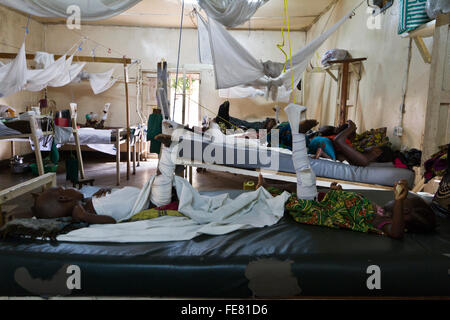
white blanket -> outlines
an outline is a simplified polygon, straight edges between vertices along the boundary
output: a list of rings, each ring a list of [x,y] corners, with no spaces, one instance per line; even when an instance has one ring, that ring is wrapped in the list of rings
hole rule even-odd
[[[108,225],[91,225],[90,227],[76,230],[64,235],[58,236],[57,240],[73,242],[120,242],[124,243],[135,242],[152,242],[189,240],[201,234],[218,235],[226,234],[240,229],[259,228],[276,224],[284,214],[284,205],[291,194],[284,192],[281,196],[274,197],[263,188],[242,194],[233,200],[226,194],[215,196],[202,196],[186,180],[175,176],[175,185],[179,200],[179,211],[187,217],[179,217],[165,216],[150,220]],[[134,207],[125,220],[144,209],[149,196],[154,178],[152,178],[143,189]]]
[[[87,127],[85,128],[79,128],[78,131],[79,141],[80,139],[80,145],[103,144],[111,144],[111,134],[112,130],[106,129],[96,129]],[[58,144],[75,144],[74,136],[73,136],[71,127],[65,127],[55,126],[55,142]]]

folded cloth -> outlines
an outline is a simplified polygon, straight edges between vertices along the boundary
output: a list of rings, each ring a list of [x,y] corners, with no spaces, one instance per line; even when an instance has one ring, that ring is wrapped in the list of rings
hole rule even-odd
[[[0,229],[0,237],[4,238],[11,237],[30,237],[33,239],[38,238],[56,240],[57,235],[61,235],[77,229],[83,228],[88,226],[88,223],[76,222],[70,217],[61,217],[63,218],[47,219],[40,219],[28,218],[16,219],[9,222]]]

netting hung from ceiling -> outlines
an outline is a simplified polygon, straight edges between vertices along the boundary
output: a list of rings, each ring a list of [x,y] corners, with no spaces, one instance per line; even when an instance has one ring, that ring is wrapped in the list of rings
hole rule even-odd
[[[225,89],[240,86],[250,86],[259,89],[266,89],[266,96],[270,96],[273,100],[277,100],[279,88],[283,87],[283,91],[290,91],[293,89],[292,84],[296,84],[300,81],[301,77],[313,55],[328,38],[345,22],[355,13],[352,10],[331,27],[292,56],[292,79],[291,76],[291,60],[287,60],[285,73],[283,70],[283,63],[268,61],[264,62],[253,57],[244,46],[237,41],[226,29],[223,25],[210,16],[205,19],[198,13],[198,30],[199,52],[200,62],[214,65],[216,85],[216,89]]]
[[[80,7],[81,21],[92,21],[110,18],[123,12],[134,6],[142,0],[77,0],[79,1],[67,0],[0,0],[0,4],[23,12],[33,16],[53,18],[54,17],[68,17],[73,13],[68,13],[67,11],[70,6],[75,5]]]
[[[226,27],[235,27],[248,21],[260,7],[270,0],[198,0],[199,6],[206,12],[208,16],[214,19]]]

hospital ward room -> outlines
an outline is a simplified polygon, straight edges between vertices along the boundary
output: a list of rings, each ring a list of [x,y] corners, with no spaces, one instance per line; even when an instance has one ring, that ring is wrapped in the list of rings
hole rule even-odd
[[[0,0],[0,300],[23,299],[56,300],[141,299],[178,301],[176,305],[166,304],[167,317],[201,316],[218,317],[237,316],[277,318],[276,302],[310,300],[450,300],[450,0],[125,0],[121,1],[21,0]],[[206,303],[217,299],[245,301],[246,307],[220,304],[207,310]]]

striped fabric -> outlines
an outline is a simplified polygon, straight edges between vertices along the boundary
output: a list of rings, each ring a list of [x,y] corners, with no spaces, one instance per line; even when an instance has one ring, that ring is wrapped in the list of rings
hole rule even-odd
[[[426,0],[400,0],[399,3],[400,8],[399,9],[400,13],[399,18],[399,22],[398,35],[408,31],[415,29],[430,20],[426,12]]]

